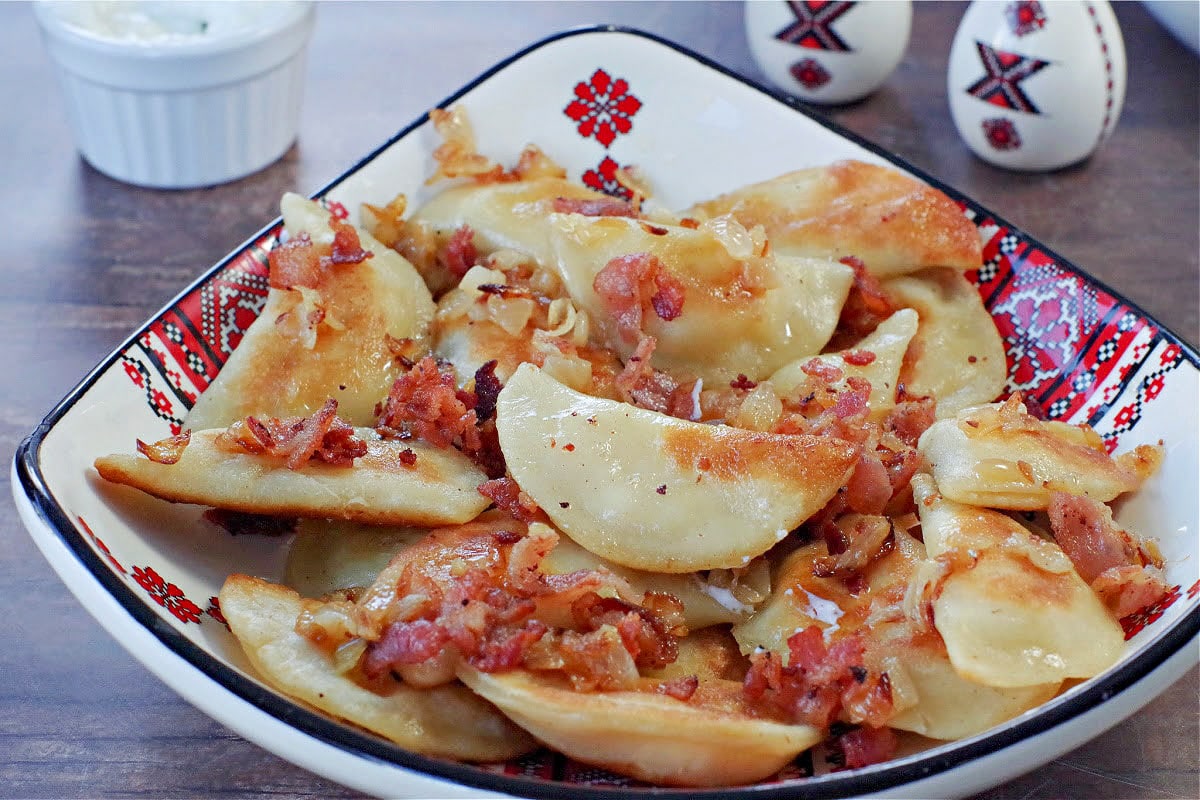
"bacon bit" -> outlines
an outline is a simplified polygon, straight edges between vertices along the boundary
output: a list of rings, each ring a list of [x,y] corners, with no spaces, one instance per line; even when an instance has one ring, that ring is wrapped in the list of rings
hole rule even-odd
[[[1018,470],[1022,475],[1026,481],[1032,484],[1036,483],[1036,477],[1032,465],[1023,460],[1017,460],[1017,466]]]
[[[752,390],[758,385],[757,382],[750,380],[745,374],[739,373],[736,378],[736,379],[730,382],[730,387],[734,389],[745,390]]]
[[[139,439],[135,440],[137,451],[152,461],[160,464],[169,465],[177,464],[190,441],[191,431],[187,430],[180,434],[160,440],[149,445]]]
[[[517,519],[527,523],[539,520],[543,517],[541,510],[528,494],[521,490],[516,481],[509,477],[501,477],[481,483],[477,488],[480,494],[489,499],[499,508]]]
[[[1140,567],[1153,562],[1133,536],[1116,525],[1107,506],[1091,498],[1059,492],[1053,492],[1047,510],[1053,535],[1082,578],[1090,583],[1109,570],[1130,565]]]
[[[572,443],[566,443],[562,449],[567,452],[573,452],[575,449],[575,445]]]
[[[890,411],[883,424],[885,430],[893,433],[902,441],[911,447],[916,447],[920,437],[936,420],[936,401],[931,397],[902,400]]]
[[[312,241],[307,233],[302,233],[268,252],[269,278],[269,287],[280,289],[289,289],[301,286],[311,288],[316,288],[321,270],[321,251]]]
[[[254,417],[235,423],[217,436],[216,443],[224,448],[285,459],[289,469],[296,470],[312,459],[340,466],[348,466],[367,452],[366,442],[358,438],[353,427],[336,416],[337,401],[331,398],[320,409],[309,417],[271,418],[263,420]]]
[[[683,607],[679,600],[670,594],[649,591],[641,607],[613,597],[603,597],[593,591],[579,596],[571,605],[571,611],[577,625],[586,631],[596,631],[607,624],[616,628],[625,647],[640,669],[659,669],[675,661],[678,655],[677,636],[686,635],[686,628],[682,626]]]
[[[890,713],[890,689],[882,675],[876,677],[868,670],[862,681],[857,677],[866,669],[863,664],[863,644],[857,635],[847,636],[826,649],[821,629],[814,625],[792,635],[787,641],[790,657],[788,666],[784,667],[779,656],[769,652],[754,654],[743,685],[743,696],[749,703],[789,721],[828,728],[844,709],[852,719],[885,717],[884,710]],[[866,695],[872,695],[869,708],[863,703]]]
[[[257,535],[275,537],[291,534],[295,532],[297,520],[293,518],[278,517],[215,508],[206,510],[202,516],[204,520],[222,528],[232,535]]]
[[[848,364],[855,366],[865,366],[873,363],[876,359],[876,355],[873,351],[859,350],[846,351],[843,355],[843,360]]]
[[[695,415],[695,403],[692,397],[693,384],[681,383],[666,373],[653,369],[650,363],[657,341],[652,337],[641,337],[634,352],[627,361],[621,374],[616,377],[615,384],[619,397],[625,402],[644,408],[684,419],[693,419]]]
[[[975,355],[969,355],[967,359],[969,363],[973,364],[977,363],[978,359]]]
[[[848,508],[861,514],[873,515],[882,513],[893,493],[893,487],[888,471],[877,453],[864,451],[860,453],[859,460],[847,483],[846,501]]]
[[[839,394],[836,402],[831,411],[838,418],[844,420],[866,414],[868,410],[868,404],[871,386],[868,380],[851,375],[847,380],[849,390]]]
[[[665,484],[656,487],[656,493],[660,495],[667,495],[667,488]]]
[[[613,258],[594,278],[593,287],[606,311],[611,314],[623,339],[630,343],[637,341],[641,332],[647,308],[652,308],[661,319],[669,321],[678,317],[683,308],[685,291],[682,283],[670,273],[656,256],[648,253],[639,253]]]
[[[699,678],[695,675],[683,676],[668,680],[656,686],[656,692],[685,702],[691,699],[699,685]]]
[[[360,663],[363,673],[369,678],[376,678],[388,673],[397,665],[419,664],[438,655],[451,637],[445,628],[429,620],[418,619],[409,622],[397,621],[390,624],[384,631],[380,639],[369,643]]]
[[[679,226],[690,229],[698,229],[700,225],[699,221],[690,217],[684,217],[679,222]]]
[[[898,740],[891,728],[863,726],[854,729],[836,738],[832,744],[839,749],[843,766],[848,769],[855,769],[888,761],[894,757],[898,746]]]
[[[410,449],[405,449],[399,453],[398,458],[401,464],[407,467],[413,467],[416,465],[418,458],[416,453]]]
[[[441,259],[449,272],[457,279],[461,279],[475,264],[478,257],[478,252],[473,240],[474,233],[470,226],[464,224],[456,230],[449,240]]]
[[[1127,565],[1108,569],[1091,582],[1091,586],[1116,619],[1121,619],[1159,601],[1171,591],[1172,587],[1166,583],[1160,575],[1146,567]]]
[[[879,515],[847,515],[839,520],[837,527],[842,535],[842,540],[848,543],[843,552],[835,556],[820,557],[814,561],[812,572],[816,577],[835,577],[850,578],[857,575],[875,560],[892,551],[895,541],[891,523],[888,517]]]
[[[646,232],[652,235],[661,236],[668,234],[668,229],[664,227],[646,222],[642,222],[640,227]]]
[[[375,255],[362,249],[359,235],[354,227],[331,216],[329,222],[334,234],[330,255],[321,259],[321,266],[357,264]]]
[[[816,378],[829,384],[835,383],[844,377],[844,372],[838,367],[818,357],[813,357],[801,365],[801,369],[804,374]]]
[[[476,401],[475,396],[458,392],[453,375],[440,372],[433,357],[424,357],[412,370],[396,379],[390,391],[377,426],[384,434],[418,438],[438,448],[446,448],[458,443],[465,449],[481,447],[476,426],[476,412],[468,407],[468,400],[473,406]]]
[[[879,280],[868,271],[864,263],[857,257],[849,256],[839,259],[841,263],[851,267],[854,273],[854,282],[842,310],[837,328],[838,332],[845,335],[860,338],[872,332],[882,320],[890,316],[896,309],[888,299]]]
[[[561,501],[559,504],[561,508],[566,509],[570,507],[570,503],[566,501]]]
[[[471,658],[472,665],[483,672],[496,672],[514,669],[521,665],[530,646],[542,638],[548,630],[545,624],[536,620],[528,620],[524,627],[514,631],[491,631],[483,642],[477,654]]]
[[[474,374],[474,391],[476,398],[475,412],[478,421],[482,423],[492,418],[495,413],[497,398],[502,386],[495,372],[498,361],[494,359],[484,363]]]
[[[617,217],[636,218],[639,214],[628,201],[617,198],[603,198],[591,199],[558,197],[553,200],[553,211],[560,213],[574,213],[592,217]]]
[[[499,441],[494,419],[489,419],[479,426],[476,435],[471,443],[465,445],[462,452],[466,455],[491,479],[503,477],[506,473],[506,462]]]

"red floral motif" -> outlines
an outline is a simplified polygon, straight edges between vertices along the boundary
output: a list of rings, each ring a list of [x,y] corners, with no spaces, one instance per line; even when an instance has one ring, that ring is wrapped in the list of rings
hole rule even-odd
[[[1019,135],[1014,125],[1010,120],[1003,118],[995,118],[982,121],[982,125],[986,139],[993,148],[999,150],[1015,150],[1020,148],[1022,143]]]
[[[1131,639],[1147,626],[1161,618],[1166,611],[1181,596],[1181,586],[1177,585],[1170,589],[1168,593],[1154,603],[1121,619],[1120,623],[1124,631],[1126,640]]]
[[[122,574],[127,574],[126,570],[119,562],[111,552],[107,546],[94,532],[82,516],[77,516],[77,521],[84,530],[95,545],[114,568]]]
[[[609,147],[619,134],[628,134],[632,128],[632,118],[642,107],[641,101],[629,92],[628,81],[619,78],[615,80],[602,69],[597,69],[589,81],[576,84],[574,91],[575,97],[564,110],[566,116],[578,123],[577,132],[585,138],[594,136],[605,148]]]
[[[1182,349],[1177,343],[1170,343],[1164,350],[1160,356],[1160,367],[1172,366],[1178,361],[1182,354]]]
[[[612,196],[628,200],[632,199],[632,192],[618,181],[617,172],[620,167],[611,157],[605,156],[595,169],[586,171],[582,177],[582,182],[589,187]]]
[[[208,608],[204,611],[210,617],[226,627],[226,629],[231,630],[229,624],[220,608],[219,598],[215,596],[210,596],[208,603]]]
[[[1036,0],[1019,0],[1008,5],[1006,9],[1006,17],[1011,30],[1018,36],[1022,36],[1035,32],[1045,27],[1046,17],[1041,3]]]
[[[806,58],[792,64],[789,69],[790,73],[801,85],[810,90],[814,90],[828,83],[833,76],[817,61],[811,58]]]
[[[150,566],[133,568],[132,578],[160,605],[167,608],[176,618],[185,623],[191,622],[199,624],[201,620],[201,609],[184,595],[183,591],[175,584],[167,582]]]

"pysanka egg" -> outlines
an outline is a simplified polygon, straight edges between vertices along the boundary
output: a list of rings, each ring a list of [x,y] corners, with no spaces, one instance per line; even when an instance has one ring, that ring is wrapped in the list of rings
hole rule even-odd
[[[909,0],[868,0],[864,2],[830,2],[823,0],[751,0],[745,4],[745,26],[748,43],[753,57],[768,79],[781,90],[808,102],[827,104],[846,103],[865,97],[883,84],[899,63],[907,47],[912,19],[912,8]]]
[[[948,70],[947,89],[952,116],[961,137],[977,156],[998,166],[1027,171],[1050,170],[1076,163],[1092,154],[1111,133],[1120,115],[1126,87],[1126,60],[1121,32],[1108,2],[1015,0],[971,3],[965,13],[952,44]]]

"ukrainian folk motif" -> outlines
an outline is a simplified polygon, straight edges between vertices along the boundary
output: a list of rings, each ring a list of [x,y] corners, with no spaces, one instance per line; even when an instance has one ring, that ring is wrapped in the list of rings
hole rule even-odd
[[[816,60],[811,58],[806,58],[792,64],[789,69],[790,73],[801,85],[810,90],[816,89],[828,83],[832,77],[828,71]]]
[[[976,46],[986,74],[965,90],[974,97],[1000,107],[1031,114],[1041,114],[1039,110],[1023,90],[1020,84],[1049,65],[1048,61],[996,49],[977,41]]]
[[[1036,0],[1020,0],[1010,3],[1006,8],[1006,18],[1011,30],[1018,36],[1023,36],[1044,29],[1046,22],[1046,17],[1041,3]]]
[[[776,33],[774,39],[802,47],[837,52],[849,52],[853,50],[831,27],[832,23],[853,8],[855,2],[818,2],[811,0],[795,0],[787,3],[796,20]]]

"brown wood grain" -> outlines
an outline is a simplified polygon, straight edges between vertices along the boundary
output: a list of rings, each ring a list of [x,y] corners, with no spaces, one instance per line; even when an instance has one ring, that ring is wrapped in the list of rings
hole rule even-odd
[[[743,39],[740,3],[492,4],[323,5],[311,51],[300,141],[280,162],[241,182],[194,192],[157,192],[121,185],[95,172],[75,154],[52,72],[28,5],[0,4],[0,51],[6,60],[0,87],[0,206],[5,210],[0,281],[0,455],[9,461],[18,443],[85,373],[181,288],[275,215],[279,195],[288,190],[311,192],[440,99],[499,59],[546,34],[582,23],[616,21],[671,37],[754,79],[761,79]],[[950,42],[964,6],[958,4],[917,4],[912,42],[901,66],[881,91],[859,104],[828,111],[829,116],[980,201],[1127,296],[1192,343],[1200,341],[1200,170],[1198,166],[1198,60],[1155,25],[1139,4],[1117,7],[1129,55],[1129,92],[1121,123],[1100,153],[1082,165],[1054,173],[1025,175],[997,170],[972,157],[952,129],[945,93],[945,69]],[[11,505],[0,507],[0,615],[10,630],[0,660],[0,797],[355,797],[359,795],[268,754],[187,705],[131,658],[100,628],[53,574],[22,528]],[[977,798],[1200,798],[1200,672],[1193,670],[1165,694],[1118,727],[1046,766]]]

